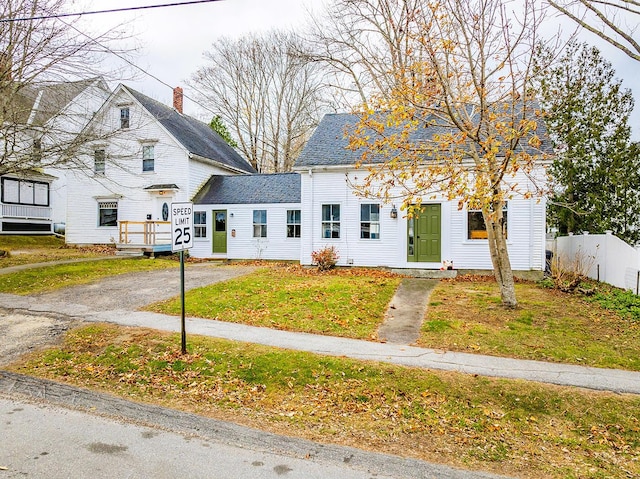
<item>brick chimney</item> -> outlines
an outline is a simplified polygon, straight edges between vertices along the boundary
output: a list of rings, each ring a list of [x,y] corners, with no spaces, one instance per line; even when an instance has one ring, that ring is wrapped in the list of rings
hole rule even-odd
[[[173,90],[173,108],[181,114],[183,113],[183,89],[180,87],[175,87]]]

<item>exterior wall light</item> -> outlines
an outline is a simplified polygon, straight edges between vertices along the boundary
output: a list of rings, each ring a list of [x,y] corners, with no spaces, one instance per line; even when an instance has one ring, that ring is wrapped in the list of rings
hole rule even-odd
[[[391,210],[390,213],[390,217],[394,219],[397,218],[398,214],[398,212],[395,205],[393,205]]]

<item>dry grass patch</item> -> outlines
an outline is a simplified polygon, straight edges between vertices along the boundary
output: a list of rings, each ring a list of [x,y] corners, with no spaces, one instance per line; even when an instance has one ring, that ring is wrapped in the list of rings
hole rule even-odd
[[[46,236],[0,235],[0,250],[7,253],[0,256],[0,268],[28,264],[48,262],[62,260],[110,256],[115,253],[115,248],[107,246],[78,247],[66,245],[63,239],[53,236]]]
[[[519,307],[513,310],[505,309],[501,304],[498,287],[493,279],[480,277],[463,277],[459,279],[442,281],[433,291],[419,341],[421,346],[502,356],[570,363],[609,368],[640,370],[640,322],[629,317],[607,309],[578,295],[548,289],[531,282],[522,282],[515,284]]]
[[[525,478],[619,478],[640,477],[640,397],[602,393],[516,381],[502,380],[393,366],[198,337],[189,339],[189,355],[179,355],[179,336],[147,330],[96,324],[69,333],[63,346],[34,354],[11,370],[113,393],[125,398],[172,407],[288,435],[400,455],[477,470],[483,470]]]
[[[357,268],[339,269],[319,273],[316,269],[309,269],[294,265],[274,264],[243,277],[192,290],[186,293],[186,301],[189,316],[288,330],[364,339],[376,339],[377,329],[384,318],[384,314],[400,282],[400,276],[378,270]],[[179,315],[181,308],[179,297],[147,307],[150,311]]]

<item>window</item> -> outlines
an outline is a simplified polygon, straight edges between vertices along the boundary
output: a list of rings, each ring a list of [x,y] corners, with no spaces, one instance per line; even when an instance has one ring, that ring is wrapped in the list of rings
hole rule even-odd
[[[481,211],[477,210],[468,210],[468,239],[487,239],[487,234],[485,222]],[[507,204],[505,203],[502,213],[503,213],[503,233],[506,239],[507,235]]]
[[[120,128],[123,129],[128,129],[130,126],[130,111],[129,107],[124,107],[120,109]]]
[[[363,239],[380,239],[380,217],[379,212],[380,208],[380,204],[362,204],[361,207],[360,231],[361,231],[360,237]]]
[[[301,210],[287,210],[287,238],[301,238]]]
[[[49,206],[49,189],[50,185],[48,183],[25,180],[20,180],[8,178],[2,178],[2,203],[42,206]]]
[[[194,211],[194,238],[206,238],[206,231],[207,227],[206,218],[206,212],[202,212]]]
[[[142,167],[143,172],[150,172],[154,171],[154,145],[145,145],[142,152],[143,154],[143,169]]]
[[[253,210],[253,237],[267,237],[267,210]]]
[[[117,201],[113,201],[109,202],[98,202],[99,212],[99,226],[117,226],[117,219],[118,205]]]
[[[327,205],[322,205],[322,238],[340,238],[340,204],[329,204]]]
[[[105,173],[105,149],[99,149],[94,151],[94,173],[101,174]]]

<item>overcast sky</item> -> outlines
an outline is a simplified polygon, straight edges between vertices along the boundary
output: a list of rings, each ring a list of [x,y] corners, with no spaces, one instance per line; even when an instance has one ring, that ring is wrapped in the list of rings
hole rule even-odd
[[[139,50],[134,59],[139,66],[169,85],[183,87],[188,97],[190,93],[185,83],[198,68],[204,65],[203,53],[221,36],[238,37],[250,32],[264,31],[273,28],[284,28],[300,26],[304,23],[307,9],[320,9],[325,0],[224,0],[211,3],[90,16],[85,18],[101,29],[128,21],[127,29],[139,43]],[[640,63],[631,60],[619,51],[597,40],[593,35],[586,33],[580,38],[598,46],[607,60],[611,61],[624,87],[632,89],[637,104],[631,120],[635,139],[640,139]],[[141,74],[134,82],[126,78],[124,82],[139,91],[166,104],[172,104],[172,90],[151,77]],[[167,0],[88,0],[89,9],[121,8],[157,4],[172,3]],[[210,114],[204,112],[187,99],[184,112],[208,122]],[[566,20],[566,32],[573,30],[575,25]]]

